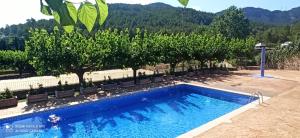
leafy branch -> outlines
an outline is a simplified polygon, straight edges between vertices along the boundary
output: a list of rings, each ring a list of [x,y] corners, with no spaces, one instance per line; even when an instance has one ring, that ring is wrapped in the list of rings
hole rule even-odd
[[[90,33],[98,21],[99,25],[101,25],[104,23],[108,15],[108,6],[105,0],[95,0],[96,4],[95,5],[88,1],[85,1],[80,3],[80,7],[78,9],[75,7],[73,2],[71,2],[63,0],[44,0],[46,1],[40,0],[41,10],[42,13],[49,16],[53,16],[55,21],[63,27],[65,31],[70,33],[74,30],[74,26],[76,25],[78,21],[82,23],[87,29]],[[48,5],[45,5],[45,1],[46,3]]]

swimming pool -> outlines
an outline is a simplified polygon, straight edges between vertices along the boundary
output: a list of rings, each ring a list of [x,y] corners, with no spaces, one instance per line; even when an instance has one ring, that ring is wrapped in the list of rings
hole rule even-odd
[[[24,137],[28,138],[35,137],[98,137],[104,138],[127,137],[145,137],[149,138],[174,137],[178,136],[222,116],[251,102],[257,98],[250,98],[250,96],[197,86],[184,84],[161,88],[157,88],[139,92],[128,95],[103,99],[98,101],[80,104],[73,106],[65,107],[52,110],[13,117],[0,120],[0,137]],[[61,119],[56,123],[52,123],[48,120],[50,115],[55,115]]]

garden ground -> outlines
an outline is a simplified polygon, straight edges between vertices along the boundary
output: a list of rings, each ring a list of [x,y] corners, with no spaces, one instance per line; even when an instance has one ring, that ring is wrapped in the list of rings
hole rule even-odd
[[[251,109],[232,118],[230,122],[223,123],[203,133],[196,137],[299,137],[300,135],[300,71],[292,71],[270,70],[266,71],[267,75],[272,76],[272,78],[259,78],[255,76],[259,73],[259,71],[242,70],[233,72],[228,75],[208,75],[197,77],[193,77],[188,79],[179,77],[177,81],[182,81],[197,84],[207,85],[213,87],[246,92],[250,93],[258,91],[262,92],[263,95],[271,97],[271,99],[253,109]],[[0,118],[6,117],[19,114],[43,110],[59,106],[62,106],[79,103],[100,98],[104,96],[100,94],[100,95],[88,97],[78,97],[61,101],[51,100],[46,104],[44,103],[26,106],[28,105],[24,102],[19,103],[18,107],[0,110]],[[121,70],[115,70],[115,72],[111,74],[113,78],[113,74],[123,74]]]

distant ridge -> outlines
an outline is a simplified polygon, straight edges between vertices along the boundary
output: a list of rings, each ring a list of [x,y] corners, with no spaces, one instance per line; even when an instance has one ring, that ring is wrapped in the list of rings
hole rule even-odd
[[[300,7],[294,8],[290,10],[286,11],[282,11],[278,10],[272,11],[260,8],[246,7],[247,8],[243,8],[245,15],[249,20],[256,22],[264,23],[266,24],[281,25],[290,24],[300,20]]]
[[[214,13],[203,12],[188,8],[173,7],[167,4],[161,3],[153,3],[148,5],[128,4],[109,4],[109,15],[105,25],[103,26],[106,28],[134,28],[138,27],[141,28],[145,28],[154,32],[163,30],[169,32],[180,32],[184,30],[188,32],[200,29],[199,25],[209,25],[212,21],[214,17]]]
[[[123,23],[117,21],[122,20],[126,20],[125,26],[129,26],[128,22],[133,22],[132,27],[136,24],[143,26],[144,25],[160,25],[163,27],[169,25],[187,24],[192,25],[207,25],[211,23],[214,16],[222,13],[222,11],[215,14],[207,12],[199,11],[192,9],[188,8],[183,10],[183,8],[179,7],[174,7],[170,5],[163,3],[153,3],[148,5],[128,4],[110,4],[110,17],[107,22],[110,22],[109,26],[119,26]],[[273,11],[268,10],[260,8],[248,7],[242,9],[245,15],[250,21],[272,25],[284,25],[291,24],[295,22],[300,21],[300,7],[297,7],[290,10],[284,11],[277,10]],[[151,23],[146,21],[151,20]],[[184,17],[181,16],[184,14]]]

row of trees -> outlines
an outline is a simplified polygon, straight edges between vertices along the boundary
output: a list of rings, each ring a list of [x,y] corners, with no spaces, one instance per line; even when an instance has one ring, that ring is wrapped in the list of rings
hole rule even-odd
[[[82,85],[84,82],[83,74],[90,71],[115,68],[126,68],[128,67],[133,69],[135,78],[137,70],[146,65],[155,65],[159,63],[166,63],[171,65],[171,72],[173,72],[176,65],[181,62],[196,60],[200,61],[203,64],[209,61],[222,61],[240,56],[249,56],[253,57],[255,41],[253,38],[241,39],[229,39],[219,34],[215,35],[207,35],[191,34],[187,35],[183,33],[169,35],[157,33],[150,33],[137,29],[134,35],[131,35],[128,30],[122,31],[113,30],[99,31],[92,35],[83,32],[79,30],[69,33],[64,33],[57,31],[50,33],[44,30],[36,30],[31,32],[31,36],[27,42],[26,40],[26,52],[28,55],[29,62],[37,71],[38,75],[51,74],[56,75],[66,73],[75,73],[79,77],[79,81]]]
[[[26,66],[28,65],[27,54],[25,52],[21,51],[4,50],[0,50],[0,69],[4,69],[11,68],[18,70],[18,71],[21,77],[23,72],[23,71]]]

